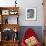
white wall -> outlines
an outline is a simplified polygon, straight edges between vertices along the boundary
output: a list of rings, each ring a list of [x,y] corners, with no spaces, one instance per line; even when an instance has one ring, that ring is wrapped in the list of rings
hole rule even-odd
[[[43,26],[43,11],[42,0],[17,0],[20,8],[20,12],[19,16],[20,14],[19,21],[20,26]],[[35,21],[26,21],[25,16],[26,18],[25,13],[25,9],[27,8],[36,8],[37,12],[37,20]],[[0,6],[3,6],[1,7],[6,6],[14,6],[15,5],[14,1],[16,0],[8,0],[10,1],[6,0],[0,0]]]
[[[14,6],[15,5],[14,1],[16,0],[0,0],[0,6],[2,7],[6,6],[4,7]]]
[[[21,5],[21,6],[20,10],[21,8],[20,16],[21,20],[19,19],[21,24],[20,25],[24,26],[22,25],[27,26],[43,26],[43,11],[42,0],[23,0],[25,1],[22,0],[20,1],[19,1]],[[25,9],[27,8],[36,8],[37,12],[37,21],[25,21]]]

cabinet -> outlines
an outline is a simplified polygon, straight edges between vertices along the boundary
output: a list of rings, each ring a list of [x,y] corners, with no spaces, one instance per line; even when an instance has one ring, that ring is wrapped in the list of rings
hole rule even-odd
[[[1,46],[18,46],[19,39],[18,38],[19,25],[18,21],[19,15],[19,7],[0,7],[0,29],[1,35],[0,33],[1,37],[0,40],[1,38],[0,45]],[[10,19],[10,17],[11,17],[11,18]]]

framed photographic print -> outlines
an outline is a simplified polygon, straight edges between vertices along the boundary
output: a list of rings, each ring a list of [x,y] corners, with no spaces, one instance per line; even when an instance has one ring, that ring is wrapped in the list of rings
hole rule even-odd
[[[36,8],[26,8],[26,20],[36,20]]]
[[[9,15],[9,10],[2,10],[2,15]]]

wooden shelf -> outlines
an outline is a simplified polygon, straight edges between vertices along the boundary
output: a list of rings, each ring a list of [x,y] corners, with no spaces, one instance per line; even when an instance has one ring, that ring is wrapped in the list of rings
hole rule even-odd
[[[19,41],[4,41],[6,42],[2,41],[4,42],[1,41],[1,45],[6,46],[18,46]]]
[[[10,40],[12,41],[0,41],[0,45],[5,44],[10,44],[10,43],[14,45],[15,44],[17,43],[18,45],[19,41],[20,40],[14,41]]]
[[[18,7],[0,7],[0,10],[6,10],[9,9],[7,10],[11,9],[10,10],[14,9],[18,10],[20,8]]]
[[[16,41],[9,40],[11,41],[2,41],[6,43],[11,42],[9,43],[15,42],[19,42],[19,40],[14,40]]]
[[[6,28],[12,29],[14,31],[15,28],[18,32],[19,30],[19,24],[0,24],[1,30],[1,31]]]
[[[14,33],[18,33],[20,27],[19,27],[19,24],[18,24],[18,17],[19,17],[19,7],[0,7],[0,19],[1,19],[1,24],[0,24],[0,32],[3,33],[3,30],[7,28],[7,29],[12,29],[10,31],[14,31]],[[1,37],[0,46],[18,46],[18,41],[13,41],[13,40],[15,36],[14,36],[13,39],[10,39],[9,41],[4,41],[4,39],[2,39],[3,37]],[[8,24],[8,18],[7,18],[7,15],[9,17],[9,16],[14,16],[15,17],[17,16],[17,24]],[[13,14],[9,12],[13,12]],[[2,36],[2,34],[1,35]],[[12,35],[14,35],[12,34]],[[18,37],[16,36],[18,38]],[[16,12],[17,12],[17,13]],[[16,14],[15,14],[16,13]],[[6,18],[6,19],[5,18]],[[3,34],[4,35],[4,34]],[[17,34],[16,34],[17,35]],[[15,40],[16,40],[16,39]],[[18,40],[18,39],[17,40]]]

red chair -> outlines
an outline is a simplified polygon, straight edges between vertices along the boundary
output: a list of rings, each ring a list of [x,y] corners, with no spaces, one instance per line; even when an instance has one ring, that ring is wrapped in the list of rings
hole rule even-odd
[[[30,29],[27,29],[23,38],[22,39],[21,46],[27,46],[25,42],[25,39],[29,39],[27,38],[34,36],[35,37],[37,37],[36,33],[34,32],[32,28],[28,28]],[[38,41],[37,44],[34,46],[41,46],[41,45]],[[36,39],[37,39],[38,38],[36,38]]]

